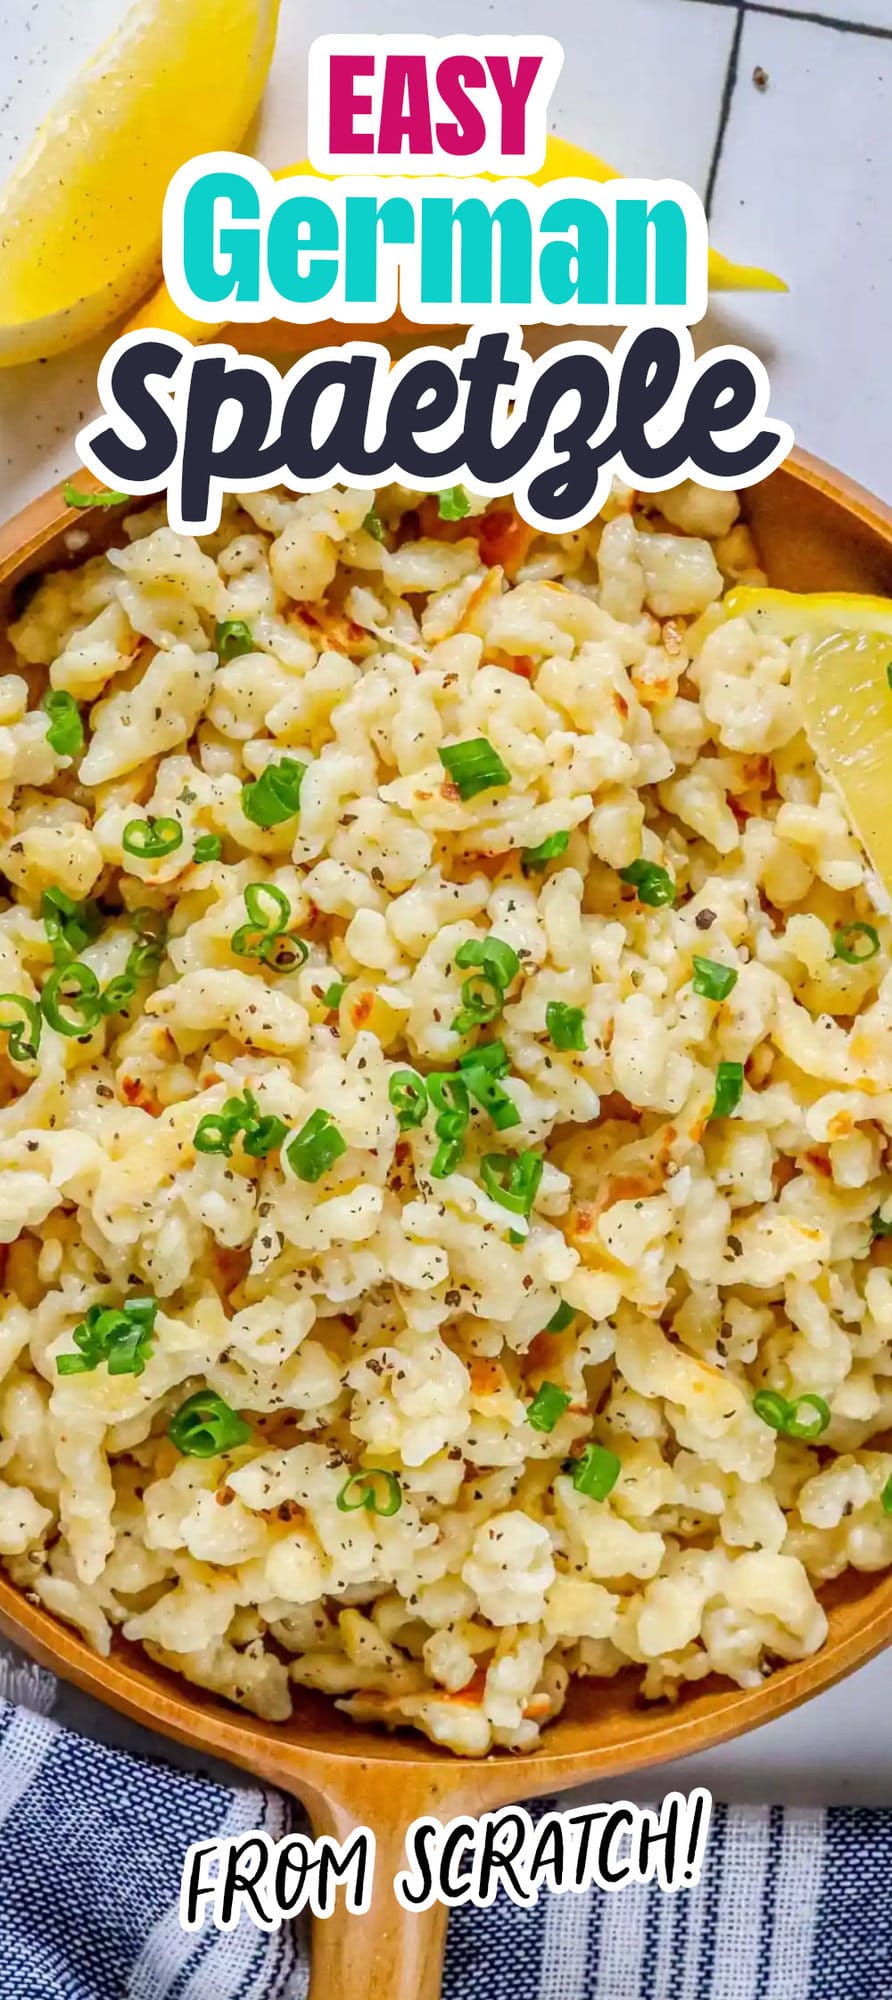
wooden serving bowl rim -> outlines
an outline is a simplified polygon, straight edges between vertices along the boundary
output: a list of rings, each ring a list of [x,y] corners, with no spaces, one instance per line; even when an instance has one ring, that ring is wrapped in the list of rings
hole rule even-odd
[[[643,1704],[636,1692],[642,1670],[633,1668],[608,1681],[574,1682],[566,1710],[529,1754],[460,1758],[416,1736],[355,1724],[338,1714],[330,1700],[295,1690],[295,1714],[289,1723],[261,1722],[156,1666],[141,1650],[116,1636],[108,1660],[0,1574],[0,1629],[35,1659],[100,1701],[184,1744],[223,1758],[302,1796],[320,1824],[347,1825],[373,1786],[383,1811],[405,1824],[415,1810],[472,1800],[476,1809],[657,1765],[719,1744],[790,1710],[864,1664],[892,1641],[892,1573],[871,1577],[848,1570],[826,1593],[830,1632],[819,1653],[780,1668],[758,1686],[742,1689],[713,1679],[684,1689],[676,1704]],[[799,573],[825,544],[833,574],[822,587],[892,589],[892,509],[822,462],[797,451],[769,480],[743,497],[755,528],[794,512],[789,539],[795,544],[800,520],[808,523]],[[0,531],[0,598],[16,580],[60,560],[76,561],[107,543],[123,513],[146,502],[83,514],[66,506],[57,487],[37,500]],[[79,472],[77,486],[87,492],[98,483]]]

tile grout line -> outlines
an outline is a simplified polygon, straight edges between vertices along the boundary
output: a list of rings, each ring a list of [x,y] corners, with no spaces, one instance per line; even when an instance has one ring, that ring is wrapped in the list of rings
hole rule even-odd
[[[707,180],[704,204],[707,221],[710,217],[713,197],[738,74],[740,50],[744,23],[744,5],[738,0],[736,17],[726,70],[720,106],[718,125]]]
[[[824,27],[843,33],[859,34],[869,38],[892,40],[892,27],[853,21],[820,12],[805,12],[773,4],[768,0],[743,0],[743,5],[748,13],[786,19]]]
[[[779,4],[771,4],[771,0],[687,0],[687,4],[709,5],[726,10],[740,6],[747,15],[763,16],[814,25],[847,34],[860,35],[870,39],[892,40],[892,28],[873,23],[850,20],[817,11],[806,12]]]

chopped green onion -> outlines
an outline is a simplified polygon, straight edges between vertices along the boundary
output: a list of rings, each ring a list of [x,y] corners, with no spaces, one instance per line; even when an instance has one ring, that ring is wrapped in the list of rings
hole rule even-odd
[[[871,1239],[884,1238],[892,1236],[892,1222],[884,1219],[879,1208],[871,1216]]]
[[[557,1308],[551,1319],[547,1322],[544,1331],[552,1333],[559,1333],[567,1329],[577,1316],[576,1309],[569,1306],[566,1302],[562,1301]]]
[[[276,1115],[263,1115],[252,1092],[246,1088],[244,1098],[228,1099],[219,1114],[206,1114],[198,1123],[192,1138],[196,1151],[206,1154],[218,1154],[230,1158],[235,1137],[241,1131],[245,1152],[251,1157],[263,1158],[281,1146],[288,1129],[284,1121]]]
[[[285,1150],[285,1158],[295,1175],[303,1181],[314,1183],[347,1151],[347,1145],[328,1110],[316,1109],[296,1135],[292,1137]]]
[[[237,929],[232,938],[232,951],[238,955],[263,958],[265,948],[283,931],[291,916],[291,907],[288,897],[275,884],[251,883],[244,890],[244,900],[250,921]],[[268,898],[273,910],[264,907],[264,898]]]
[[[333,981],[323,995],[323,1003],[328,1010],[333,1011],[339,1007],[346,985],[346,981]]]
[[[233,1140],[238,1129],[237,1123],[221,1114],[205,1114],[199,1121],[193,1136],[193,1144],[197,1152],[208,1155],[223,1155],[227,1158],[231,1156]]]
[[[875,927],[865,922],[855,921],[834,931],[834,956],[849,965],[856,965],[868,961],[877,955],[880,949],[879,935]],[[866,940],[866,949],[856,949],[857,940]]]
[[[459,946],[455,954],[455,963],[459,968],[480,967],[488,979],[503,991],[507,989],[520,969],[520,960],[518,954],[507,942],[490,936],[484,939],[470,939]]]
[[[131,495],[111,490],[101,490],[95,493],[85,493],[75,488],[71,482],[67,482],[63,487],[63,498],[67,506],[81,509],[108,508],[131,499]]]
[[[512,1098],[502,1089],[498,1078],[490,1067],[482,1063],[467,1062],[459,1066],[469,1094],[486,1112],[497,1130],[507,1130],[521,1122],[521,1115]]]
[[[362,1509],[380,1516],[388,1517],[398,1513],[402,1503],[402,1491],[399,1480],[395,1474],[382,1468],[370,1467],[359,1470],[349,1476],[336,1497],[336,1505],[341,1512],[350,1512]],[[384,1494],[379,1498],[378,1482],[383,1482]]]
[[[384,526],[375,503],[369,510],[362,523],[362,529],[379,542],[383,542],[385,534]]]
[[[809,1391],[790,1401],[773,1390],[761,1390],[754,1396],[752,1406],[754,1413],[772,1428],[786,1436],[803,1441],[813,1441],[823,1434],[831,1422],[831,1409],[824,1398]],[[799,1415],[804,1408],[813,1411],[811,1416]]]
[[[730,1061],[720,1061],[717,1068],[715,1095],[709,1117],[731,1116],[741,1101],[744,1079],[743,1063]]]
[[[121,1308],[110,1308],[98,1304],[89,1308],[84,1319],[74,1330],[72,1337],[78,1352],[58,1355],[56,1359],[57,1372],[62,1376],[94,1371],[104,1360],[110,1375],[142,1374],[152,1351],[151,1340],[159,1304],[153,1298],[136,1296],[125,1301]]]
[[[586,1048],[584,1029],[584,1014],[582,1008],[566,1005],[560,1001],[547,1002],[546,1011],[546,1028],[553,1045],[561,1051],[571,1050],[582,1051]]]
[[[176,818],[160,816],[133,820],[125,825],[122,837],[122,846],[124,851],[138,858],[159,859],[176,851],[183,844],[183,829]]]
[[[251,1437],[250,1425],[218,1395],[208,1388],[194,1394],[183,1403],[173,1417],[168,1428],[168,1436],[180,1454],[204,1459],[214,1457],[248,1442]]]
[[[693,989],[696,994],[717,1001],[722,1001],[730,994],[737,982],[739,975],[738,970],[695,954],[693,958]]]
[[[431,1165],[432,1177],[441,1178],[452,1173],[461,1160],[466,1132],[471,1117],[465,1075],[433,1072],[426,1080],[431,1103],[438,1113],[435,1123],[435,1130],[440,1142]]]
[[[754,1396],[752,1406],[754,1413],[773,1429],[780,1432],[785,1429],[789,1403],[779,1392],[768,1390],[761,1390]]]
[[[568,830],[560,830],[549,836],[536,846],[522,848],[521,853],[521,865],[525,873],[543,871],[550,861],[563,855],[568,848],[570,835]]]
[[[454,1016],[450,1025],[453,1031],[460,1035],[468,1034],[478,1027],[493,1021],[502,1010],[504,999],[504,989],[485,975],[463,981],[461,992],[464,1004]]]
[[[41,993],[41,1006],[45,1018],[53,1029],[69,1038],[75,1038],[92,1032],[102,1017],[102,1006],[98,979],[92,969],[79,961],[57,967],[49,976]],[[70,1011],[67,1015],[62,1012],[63,1005]]]
[[[53,952],[54,963],[58,966],[63,966],[76,959],[85,946],[96,937],[101,927],[102,917],[97,904],[91,900],[76,902],[61,889],[53,887],[41,893],[41,914]]]
[[[675,886],[667,870],[659,865],[640,858],[634,862],[618,871],[620,879],[635,887],[640,903],[654,907],[675,904]]]
[[[533,1428],[543,1432],[551,1432],[562,1414],[572,1400],[571,1395],[550,1382],[544,1381],[527,1409],[526,1420]]]
[[[403,1069],[391,1073],[388,1087],[389,1101],[397,1113],[400,1131],[419,1126],[423,1123],[428,1107],[428,1095],[423,1079],[415,1072],[409,1069]]]
[[[450,1024],[455,1034],[470,1034],[471,1028],[480,1028],[501,1013],[506,991],[520,970],[520,959],[513,948],[501,938],[469,938],[456,951],[456,967],[480,966],[480,976],[462,983],[462,1003]]]
[[[880,1504],[885,1514],[892,1514],[892,1474],[883,1487],[880,1497]]]
[[[193,853],[193,862],[197,865],[219,859],[222,853],[222,838],[215,834],[200,835],[194,844]]]
[[[510,784],[511,776],[498,754],[486,738],[482,737],[464,742],[440,747],[438,754],[443,767],[456,786],[462,800],[466,801],[481,793]]]
[[[481,1177],[487,1191],[494,1200],[513,1213],[528,1217],[541,1181],[544,1163],[540,1155],[530,1150],[523,1150],[517,1155],[499,1154],[495,1153],[484,1155],[481,1161]]]
[[[267,765],[258,778],[243,785],[241,795],[242,810],[247,819],[261,828],[267,829],[285,823],[299,812],[302,780],[308,766],[293,759],[286,757]]]
[[[580,1456],[568,1464],[574,1489],[598,1501],[603,1501],[613,1489],[621,1472],[621,1461],[612,1451],[596,1443],[589,1443]]]
[[[457,521],[465,518],[470,513],[470,501],[462,485],[441,490],[438,497],[438,508],[439,518],[444,521]]]
[[[286,1122],[280,1117],[274,1114],[268,1114],[256,1118],[243,1127],[243,1144],[245,1152],[249,1157],[264,1158],[271,1152],[279,1149],[287,1134],[288,1128]]]
[[[228,663],[236,657],[255,651],[255,643],[249,626],[242,619],[230,619],[217,622],[214,635],[214,645],[222,664]]]
[[[503,1040],[493,1040],[486,1043],[479,1043],[475,1048],[459,1057],[459,1069],[485,1067],[492,1075],[499,1076],[507,1074],[510,1068],[510,1061]]]
[[[9,1006],[18,1011],[18,1017],[14,1014],[11,1018],[0,1013],[0,1032],[8,1036],[7,1046],[9,1057],[15,1062],[31,1061],[37,1056],[42,1024],[38,1004],[22,995],[7,993],[0,995],[0,1010]]]
[[[84,731],[79,707],[69,692],[49,689],[43,697],[41,705],[51,720],[46,735],[50,746],[60,756],[74,757],[82,750],[84,742]]]

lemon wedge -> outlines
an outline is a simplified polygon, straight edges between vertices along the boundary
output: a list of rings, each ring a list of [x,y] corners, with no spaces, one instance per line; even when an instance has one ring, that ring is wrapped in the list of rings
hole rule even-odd
[[[724,603],[728,616],[743,615],[763,631],[797,645],[792,659],[792,685],[807,738],[817,761],[838,792],[851,823],[887,891],[892,890],[892,600],[854,593],[797,593],[743,586],[731,591]]]
[[[565,177],[585,178],[600,183],[622,178],[619,172],[595,155],[553,134],[546,140],[546,157],[542,168],[528,178],[538,186]],[[164,283],[146,301],[130,323],[130,329],[150,327],[178,334],[198,344],[216,337],[224,323],[213,325],[190,318],[176,307]],[[784,280],[761,268],[738,265],[709,248],[709,282],[711,289],[726,289],[787,291]],[[275,331],[264,347],[284,348],[293,353],[324,344],[326,340],[346,341],[354,330],[334,322],[304,326],[266,322]],[[312,175],[316,170],[305,160],[273,171],[273,178],[278,181],[301,175]],[[241,322],[237,328],[226,331],[238,345],[251,347],[251,326]],[[401,335],[412,329],[399,312],[382,333]],[[491,181],[498,177],[488,174],[480,177]]]
[[[142,0],[56,104],[0,197],[0,366],[51,355],[99,331],[135,301],[153,280],[160,263],[161,215],[166,186],[176,169],[193,154],[240,144],[258,103],[274,48],[279,0]]]

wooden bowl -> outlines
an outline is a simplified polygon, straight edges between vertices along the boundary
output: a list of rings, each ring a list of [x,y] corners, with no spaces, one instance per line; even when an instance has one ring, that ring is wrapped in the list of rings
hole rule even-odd
[[[675,1706],[642,1706],[638,1694],[639,1673],[631,1670],[607,1682],[574,1682],[565,1711],[531,1755],[461,1760],[409,1734],[393,1736],[347,1722],[325,1698],[296,1690],[296,1713],[287,1725],[257,1722],[153,1665],[140,1649],[116,1639],[110,1660],[102,1660],[70,1629],[30,1602],[0,1576],[0,1629],[38,1661],[140,1723],[227,1760],[299,1797],[317,1831],[343,1838],[356,1823],[373,1827],[378,1843],[374,1904],[366,1916],[337,1915],[314,1924],[311,2000],[437,2000],[447,1917],[442,1908],[411,1916],[398,1906],[390,1888],[408,1822],[427,1811],[446,1819],[650,1766],[715,1745],[782,1714],[869,1660],[892,1639],[892,1575],[878,1578],[849,1572],[824,1594],[830,1633],[819,1654],[781,1669],[759,1688],[742,1691],[714,1679],[684,1690]],[[802,454],[797,454],[746,498],[746,511],[772,584],[795,589],[859,589],[892,595],[892,511],[835,472]],[[0,533],[0,610],[6,611],[26,580],[51,564],[74,560],[114,538],[119,514],[68,510],[56,490],[37,501]],[[96,483],[79,474],[82,490]]]

